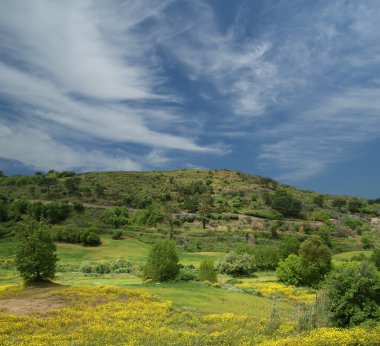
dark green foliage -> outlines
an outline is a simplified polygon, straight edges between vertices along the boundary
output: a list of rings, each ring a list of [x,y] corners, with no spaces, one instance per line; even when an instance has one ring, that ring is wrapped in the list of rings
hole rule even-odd
[[[313,286],[317,286],[319,283],[331,269],[331,253],[327,245],[323,241],[320,237],[313,235],[304,242],[302,244],[299,251],[300,256],[301,260],[302,274],[302,281],[307,285]]]
[[[277,248],[274,248],[270,246],[255,246],[252,253],[254,257],[256,264],[257,268],[260,270],[274,270],[277,266],[280,258],[279,257],[279,253]]]
[[[74,243],[82,244],[88,246],[96,246],[101,244],[101,240],[99,236],[94,229],[79,229],[73,225],[69,225],[60,229],[52,231],[52,236],[54,240],[59,242]]]
[[[334,231],[334,227],[329,226],[327,225],[323,225],[318,229],[317,234],[324,242],[330,249],[332,247],[331,236],[331,232]]]
[[[79,192],[79,188],[81,180],[82,179],[78,176],[72,176],[74,177],[69,177],[65,180],[64,184],[66,188],[70,194],[74,194],[78,192]]]
[[[323,287],[325,293],[328,299],[327,308],[331,316],[332,322],[337,326],[353,326],[361,323],[368,319],[379,319],[380,315],[380,278],[373,265],[365,261],[363,262],[351,262],[341,265],[331,272],[327,278]]]
[[[334,207],[339,209],[340,210],[345,206],[347,205],[347,201],[345,199],[341,198],[337,198],[333,200],[332,205]]]
[[[196,270],[194,268],[190,268],[186,267],[180,269],[178,274],[177,275],[176,280],[181,281],[193,281],[197,280]]]
[[[84,212],[85,208],[82,202],[80,201],[74,201],[73,204],[73,208],[77,213],[81,213]]]
[[[123,238],[123,231],[121,230],[115,230],[117,231],[113,232],[112,237],[112,239],[117,240],[119,240]]]
[[[230,275],[235,276],[239,276],[250,275],[256,271],[256,265],[254,257],[246,253],[239,254],[234,251],[230,251],[218,264],[217,268],[221,273]]]
[[[217,280],[216,270],[214,266],[214,262],[211,260],[202,260],[200,264],[199,271],[199,280],[201,281],[205,281],[216,282]]]
[[[169,281],[175,278],[179,271],[179,264],[178,266],[179,259],[178,255],[174,241],[166,240],[160,240],[154,244],[149,253],[148,258],[143,270],[144,278],[153,280],[154,282],[163,281]]]
[[[288,194],[286,191],[277,191],[275,195],[273,197],[272,204],[272,208],[280,212],[285,216],[294,217],[298,217],[302,209],[302,202]]]
[[[105,209],[102,214],[101,218],[104,223],[110,224],[117,228],[121,226],[125,225],[129,223],[129,212],[127,208],[123,207],[116,207],[118,208],[113,208]]]
[[[377,269],[380,270],[380,249],[375,249],[374,248],[373,253],[371,257],[371,260],[374,264]]]
[[[294,254],[290,254],[287,258],[279,262],[279,264],[276,270],[276,274],[279,280],[287,284],[294,285],[298,285],[302,283],[302,272],[301,261],[300,257]]]
[[[350,212],[354,213],[358,213],[363,206],[363,202],[356,198],[355,198],[351,200],[350,200],[347,207]]]
[[[313,200],[314,204],[321,208],[323,208],[324,204],[324,197],[323,195],[319,195],[313,198]]]
[[[291,235],[287,235],[281,240],[279,248],[279,254],[282,259],[288,258],[287,257],[291,254],[298,254],[298,253],[300,246],[300,242],[297,237]]]
[[[7,221],[8,219],[8,210],[6,202],[0,199],[0,222]]]
[[[82,232],[82,236],[85,235],[86,235],[84,240],[82,237],[81,241],[84,245],[89,246],[97,246],[101,244],[101,240],[99,236],[99,235],[96,234],[92,232],[87,233],[89,234],[83,233]]]
[[[57,256],[56,255],[56,247],[52,240],[49,230],[46,224],[37,221],[29,217],[15,224],[15,232],[17,243],[16,247],[15,260],[16,266],[22,277],[26,282],[45,280],[54,276],[56,269]]]
[[[49,222],[53,224],[63,221],[69,216],[71,209],[70,205],[66,203],[62,202],[53,202],[46,205],[46,216]]]
[[[365,234],[361,236],[361,241],[363,245],[363,249],[371,249],[373,246],[373,240],[372,240],[370,235],[366,234]]]

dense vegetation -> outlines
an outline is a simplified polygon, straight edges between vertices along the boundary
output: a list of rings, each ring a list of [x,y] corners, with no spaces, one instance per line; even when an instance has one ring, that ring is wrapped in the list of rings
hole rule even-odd
[[[207,298],[220,296],[220,308],[236,310],[235,303],[221,303],[235,297],[249,305],[257,300],[256,314],[266,310],[268,320],[251,325],[252,333],[246,331],[253,318],[241,315],[228,317],[207,330],[197,313],[185,315],[198,327],[178,336],[178,344],[197,343],[209,333],[219,333],[223,326],[227,332],[206,338],[209,342],[244,342],[251,344],[288,337],[281,344],[302,344],[302,338],[309,338],[309,344],[316,344],[318,331],[327,343],[323,328],[336,336],[340,333],[331,327],[353,327],[364,323],[377,325],[379,317],[380,200],[367,200],[355,197],[322,195],[280,184],[271,179],[230,171],[183,170],[170,172],[120,172],[98,173],[50,172],[26,176],[0,177],[0,270],[5,276],[0,283],[19,283],[15,269],[27,282],[53,277],[57,270],[56,281],[67,284],[93,282],[97,285],[101,282],[119,285],[139,284],[155,293],[157,289],[165,300],[181,301],[200,289]],[[161,319],[156,328],[181,329],[181,312],[171,320]],[[361,344],[358,335],[371,332],[365,327],[357,327],[347,345]],[[151,301],[144,298],[139,310],[142,315]],[[200,296],[193,301],[185,301],[185,310],[198,302]],[[285,310],[280,313],[277,305],[288,304]],[[136,334],[136,340],[143,342],[144,335]],[[205,313],[216,308],[208,304]],[[56,245],[60,261],[56,264]],[[172,292],[178,288],[180,292],[178,297]],[[161,312],[167,317],[169,307]],[[230,324],[229,330],[224,324],[228,319]],[[373,336],[367,340],[376,344]],[[120,298],[124,293],[114,291]],[[245,321],[238,329],[239,320]],[[120,314],[131,313],[121,309]],[[153,331],[151,337],[159,338]]]

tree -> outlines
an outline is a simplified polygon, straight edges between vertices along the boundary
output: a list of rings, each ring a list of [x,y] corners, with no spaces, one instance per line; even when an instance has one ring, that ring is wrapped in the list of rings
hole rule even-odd
[[[313,199],[314,204],[320,207],[321,208],[323,208],[324,204],[324,196],[322,195],[317,195],[319,196],[315,196]]]
[[[308,285],[312,286],[316,286],[325,276],[331,269],[332,266],[331,261],[331,253],[328,247],[319,236],[314,235],[309,238],[301,245],[299,253],[300,254],[301,264],[302,271],[301,272],[303,282]]]
[[[298,217],[302,209],[302,202],[288,194],[286,191],[277,191],[273,198],[272,203],[272,208],[280,212],[285,216],[294,217]]]
[[[175,244],[175,242],[168,240],[160,240],[152,247],[149,253],[148,258],[143,270],[144,278],[153,280],[154,282],[163,281],[169,281],[175,278],[179,271],[179,264],[178,266],[179,259]]]
[[[285,260],[281,260],[276,270],[276,275],[278,276],[279,280],[287,284],[293,285],[297,285],[302,283],[301,265],[301,261],[300,257],[294,254],[290,254]]]
[[[374,248],[373,253],[371,257],[371,260],[374,264],[377,269],[380,270],[380,249],[375,249]]]
[[[333,323],[337,326],[351,326],[359,324],[363,322],[367,319],[378,319],[380,311],[379,307],[380,301],[380,278],[373,265],[365,261],[363,262],[351,262],[343,264],[336,268],[326,279],[323,290],[327,298],[327,309],[331,316]]]
[[[346,206],[347,203],[345,199],[341,198],[336,198],[338,199],[333,200],[332,205],[334,208],[338,208],[339,210],[340,212],[344,206]]]
[[[214,266],[214,262],[211,260],[202,260],[200,264],[199,273],[199,279],[202,281],[206,281],[215,282],[217,281],[216,270]]]
[[[57,260],[56,251],[56,247],[51,238],[48,227],[44,222],[40,222],[28,217],[27,217],[16,224],[15,229],[16,238],[17,242],[16,247],[16,257],[15,261],[17,269],[24,280],[26,282],[42,281],[53,277],[56,271],[56,264]]]
[[[198,209],[199,213],[201,216],[203,229],[207,228],[206,227],[207,221],[209,216],[213,209],[214,202],[212,196],[208,193],[203,195],[202,196],[198,204]]]
[[[360,200],[356,198],[353,198],[353,199],[349,201],[348,206],[348,210],[353,213],[361,212],[360,211],[360,210],[363,206],[363,202]]]
[[[239,254],[234,251],[230,251],[219,263],[217,267],[220,272],[226,274],[236,276],[248,275],[253,273],[256,269],[256,265],[254,257],[246,253]]]
[[[298,253],[300,246],[300,242],[297,237],[290,235],[288,235],[282,239],[279,248],[279,253],[281,258],[283,259],[287,258],[290,254],[298,254]]]

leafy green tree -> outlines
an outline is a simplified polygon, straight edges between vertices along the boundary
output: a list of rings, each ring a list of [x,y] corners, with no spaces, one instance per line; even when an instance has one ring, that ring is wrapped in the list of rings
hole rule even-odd
[[[145,279],[150,279],[155,282],[162,281],[169,281],[175,278],[179,271],[179,259],[178,255],[174,241],[169,240],[161,240],[154,244],[149,253],[148,258],[143,270],[143,274]]]
[[[258,269],[263,270],[274,270],[277,266],[280,259],[278,249],[271,246],[255,246],[253,249],[252,253],[255,260],[255,263]]]
[[[291,235],[287,235],[281,240],[279,248],[279,254],[282,259],[288,258],[287,257],[291,254],[298,254],[298,253],[300,246],[300,241],[296,237]]]
[[[69,177],[65,179],[64,184],[66,188],[70,194],[73,194],[79,191],[80,181],[81,183],[81,178],[78,176],[72,176],[74,177]]]
[[[285,216],[294,217],[298,217],[302,209],[302,202],[288,194],[286,191],[276,191],[276,193],[273,197],[272,202],[272,208],[280,212]]]
[[[337,198],[333,200],[332,205],[334,208],[338,208],[339,210],[340,212],[345,205],[346,207],[347,201],[345,199],[341,198]]]
[[[16,238],[17,242],[15,255],[16,255],[15,263],[17,268],[25,282],[41,281],[53,277],[56,271],[56,261],[57,263],[56,247],[52,240],[48,227],[44,222],[39,222],[29,217],[27,217],[16,224],[15,229]]]
[[[4,202],[4,201],[0,199],[0,221],[4,221],[8,220],[8,211],[6,202]]]
[[[300,248],[299,253],[301,261],[302,273],[302,279],[305,284],[312,286],[318,285],[320,281],[322,281],[326,274],[330,271],[332,266],[331,259],[331,253],[328,247],[319,236],[313,235],[304,242],[302,244]]]
[[[276,270],[276,274],[279,280],[287,284],[293,285],[297,285],[302,284],[302,278],[301,261],[300,257],[294,254],[290,254],[287,258],[281,261],[280,262]]]
[[[218,263],[217,269],[222,273],[235,276],[249,275],[256,271],[256,265],[254,257],[246,253],[239,254],[234,251],[230,251],[229,253],[225,255],[223,259]]]
[[[201,281],[205,281],[216,282],[217,280],[216,270],[214,266],[214,262],[211,260],[202,260],[200,264],[199,271],[199,278]]]
[[[348,210],[353,213],[358,213],[363,206],[363,202],[360,200],[356,198],[353,198],[353,199],[349,201],[348,206]]]
[[[205,229],[209,217],[213,209],[214,205],[214,201],[212,197],[209,193],[208,193],[201,196],[198,205],[198,211],[201,216],[203,229]]]
[[[373,265],[365,261],[363,262],[350,262],[341,265],[331,272],[326,279],[323,289],[327,297],[327,309],[331,316],[333,323],[337,326],[353,326],[361,323],[368,319],[380,319],[380,278]]]
[[[380,270],[380,249],[375,249],[374,248],[373,253],[371,257],[371,260],[374,264],[377,269]]]
[[[314,204],[321,208],[323,208],[324,204],[324,196],[322,195],[317,195],[319,196],[315,196],[313,199]]]

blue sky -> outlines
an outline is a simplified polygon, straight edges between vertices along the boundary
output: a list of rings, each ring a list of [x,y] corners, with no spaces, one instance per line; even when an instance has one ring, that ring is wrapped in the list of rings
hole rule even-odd
[[[380,197],[380,8],[377,0],[345,1],[322,0],[190,1],[97,1],[5,0],[0,2],[0,169],[9,174],[34,172],[38,170],[149,170],[187,168],[227,168],[271,177],[295,186],[327,193],[356,195],[371,198]]]

